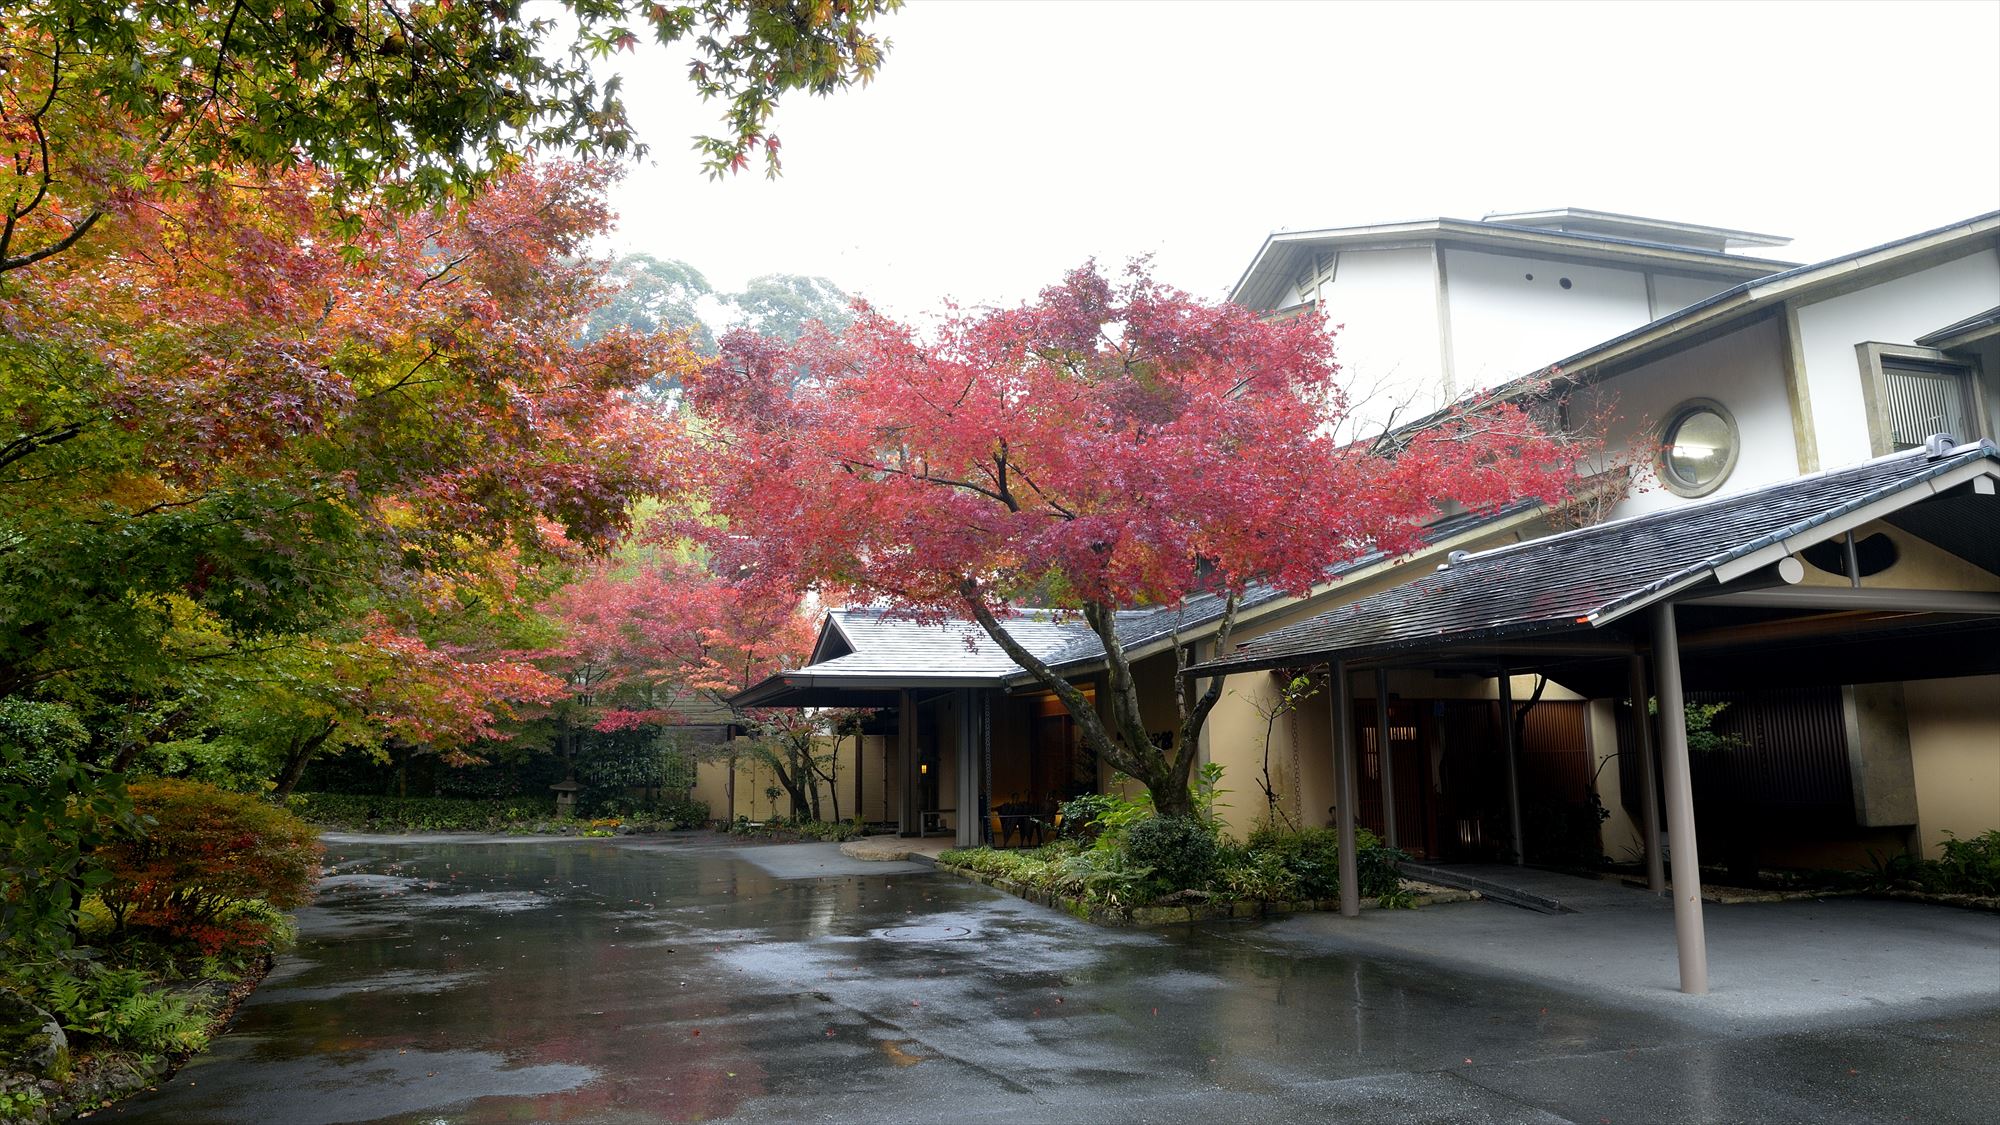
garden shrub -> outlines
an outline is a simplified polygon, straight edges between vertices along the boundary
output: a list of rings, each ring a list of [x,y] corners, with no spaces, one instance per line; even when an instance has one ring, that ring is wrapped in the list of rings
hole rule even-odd
[[[1155,816],[1134,824],[1126,833],[1125,850],[1133,866],[1151,870],[1146,882],[1162,894],[1185,889],[1206,889],[1217,872],[1220,850],[1216,837],[1207,824],[1191,817]]]
[[[1289,902],[1301,898],[1300,879],[1294,871],[1286,866],[1281,855],[1266,851],[1252,851],[1246,848],[1225,848],[1217,880],[1217,889],[1231,898],[1264,902]]]
[[[1062,838],[1078,840],[1088,843],[1096,840],[1100,834],[1099,821],[1112,807],[1113,798],[1100,794],[1091,793],[1078,796],[1062,803],[1057,810],[1060,818],[1059,834]]]
[[[88,733],[70,707],[13,699],[0,700],[0,964],[14,957],[42,956],[59,952],[74,944],[74,906],[105,879],[91,851],[95,842],[110,833],[132,827],[131,807],[120,777],[81,763],[74,756],[87,743]]]
[[[782,839],[796,837],[835,842],[841,842],[867,835],[866,823],[858,819],[839,821],[779,820],[752,824],[746,817],[740,817],[730,828],[732,834]],[[703,804],[704,820],[707,808]]]
[[[1289,830],[1266,824],[1253,832],[1247,845],[1250,853],[1275,855],[1283,867],[1296,878],[1299,895],[1311,899],[1329,899],[1339,896],[1339,836],[1335,828],[1321,827]],[[1401,887],[1398,863],[1407,856],[1399,850],[1385,846],[1370,830],[1356,829],[1356,856],[1360,895],[1380,899],[1397,893]]]
[[[2000,895],[2000,828],[1968,839],[1960,839],[1946,830],[1940,859],[1923,864],[1919,878],[1925,889],[1945,893],[1981,895]]]
[[[492,798],[404,797],[319,793],[295,793],[286,801],[289,808],[304,819],[325,827],[365,831],[496,831],[512,825],[550,818],[555,810],[553,796]],[[702,820],[706,819],[706,806],[702,806]]]
[[[284,910],[307,902],[322,851],[309,824],[270,803],[198,783],[152,778],[129,786],[133,807],[141,822],[141,832],[103,847],[98,854],[110,876],[100,893],[118,928],[139,926],[192,942],[209,954],[230,947],[268,942],[272,936],[259,914],[232,910],[240,902],[258,900]]]

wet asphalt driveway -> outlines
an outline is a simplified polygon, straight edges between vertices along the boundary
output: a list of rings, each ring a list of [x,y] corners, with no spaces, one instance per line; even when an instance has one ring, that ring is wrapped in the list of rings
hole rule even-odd
[[[821,1121],[891,1122],[1220,1121],[1990,1121],[2000,1114],[2000,1003],[1904,1004],[1815,1023],[1713,1020],[1524,979],[1467,973],[1343,940],[1338,918],[1230,925],[1173,933],[1106,931],[914,864],[850,861],[830,845],[744,846],[702,835],[647,841],[329,839],[330,879],[301,920],[301,939],[210,1052],[157,1091],[100,1116],[122,1121],[179,1123]],[[1475,902],[1397,917],[1405,927],[1458,910],[1456,925],[1502,923],[1491,942],[1521,941],[1507,907]]]

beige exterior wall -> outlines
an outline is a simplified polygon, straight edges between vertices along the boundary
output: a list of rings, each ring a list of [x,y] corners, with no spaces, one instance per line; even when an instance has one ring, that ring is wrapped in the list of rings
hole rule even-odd
[[[1946,830],[1963,839],[2000,827],[2000,676],[1991,675],[1943,680],[1912,681],[1904,684],[1919,810],[1918,831],[1923,855],[1935,859]]]
[[[1617,727],[1613,700],[1591,700],[1586,704],[1585,717],[1586,744],[1594,766],[1598,768],[1595,787],[1599,800],[1610,814],[1599,830],[1603,853],[1615,861],[1638,861],[1644,858],[1645,842],[1642,822],[1626,809],[1621,798],[1622,775],[1618,754]]]
[[[774,771],[746,754],[739,754],[735,768],[735,814],[759,822],[791,816],[791,799],[781,792],[774,801],[764,790],[778,785]],[[830,820],[834,815],[834,788],[838,789],[839,816],[845,820],[855,817],[854,767],[857,751],[853,735],[842,736],[836,749],[835,785],[819,784],[822,814]],[[731,820],[728,791],[730,765],[725,757],[699,763],[692,797],[708,805],[710,818],[721,823]],[[864,816],[871,820],[892,819],[884,814],[883,738],[868,735],[862,747]],[[823,738],[821,753],[834,742],[829,738]]]
[[[1282,684],[1275,672],[1260,671],[1230,676],[1205,728],[1207,759],[1223,766],[1222,787],[1230,791],[1222,818],[1231,834],[1240,839],[1270,812],[1260,782],[1265,772],[1267,724],[1271,783],[1278,796],[1278,806],[1295,825],[1318,826],[1329,823],[1335,798],[1329,702],[1323,690],[1269,724]],[[1332,608],[1413,580],[1433,569],[1449,549],[1485,550],[1549,534],[1547,523],[1537,518],[1519,526],[1441,545],[1394,566],[1345,579],[1326,593],[1239,625],[1230,642],[1239,643],[1300,622]],[[1496,680],[1440,680],[1426,674],[1398,673],[1392,677],[1391,691],[1409,698],[1497,698]],[[1356,697],[1374,698],[1372,676],[1360,676],[1356,688]],[[1552,684],[1544,699],[1577,699],[1577,695]],[[1532,677],[1519,677],[1515,688],[1520,699],[1533,689]]]
[[[1854,530],[1857,542],[1881,533],[1893,541],[1897,549],[1897,561],[1886,570],[1863,578],[1863,586],[1905,589],[2000,591],[2000,577],[1928,542],[1880,520]],[[1847,587],[1849,578],[1807,565],[1800,585],[1818,587]]]

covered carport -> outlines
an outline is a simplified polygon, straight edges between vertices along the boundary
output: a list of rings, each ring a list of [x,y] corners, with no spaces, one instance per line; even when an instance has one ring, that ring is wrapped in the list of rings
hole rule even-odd
[[[861,729],[890,738],[884,760],[895,780],[895,818],[899,837],[923,836],[940,814],[952,814],[958,847],[971,847],[982,843],[982,810],[991,744],[990,705],[999,684],[990,678],[942,675],[886,677],[828,675],[803,670],[778,673],[731,698],[731,705],[741,709],[774,708],[867,710],[876,713]],[[920,712],[925,707],[942,710],[952,727],[947,738],[953,759],[949,805],[927,808]],[[852,780],[858,804],[862,786],[868,783],[857,751]]]
[[[1188,670],[1199,677],[1316,663],[1329,666],[1335,717],[1350,713],[1353,673],[1408,669],[1498,677],[1504,709],[1510,674],[1540,673],[1590,696],[1658,700],[1660,746],[1651,746],[1640,727],[1649,882],[1658,891],[1669,882],[1657,847],[1659,820],[1666,822],[1681,990],[1706,993],[1708,974],[1684,698],[1689,686],[1747,681],[1850,684],[1991,674],[2000,668],[2000,454],[1990,442],[1963,446],[1935,438],[1927,447],[1718,499],[1453,559],[1433,573],[1241,645],[1226,656]],[[1352,726],[1333,722],[1343,914],[1359,913],[1353,857],[1358,759]],[[1962,567],[1870,566],[1861,546],[1884,532]],[[1502,723],[1509,769],[1514,858],[1519,862],[1521,829],[1511,724]],[[1652,792],[1656,752],[1665,791]]]

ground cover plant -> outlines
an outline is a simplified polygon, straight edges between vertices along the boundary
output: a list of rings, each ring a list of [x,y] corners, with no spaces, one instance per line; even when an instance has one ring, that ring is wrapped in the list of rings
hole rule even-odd
[[[940,864],[1127,915],[1140,906],[1213,902],[1271,904],[1318,902],[1340,896],[1338,833],[1330,827],[1296,829],[1273,823],[1261,824],[1241,845],[1224,838],[1214,812],[1221,770],[1210,764],[1189,789],[1190,814],[1159,814],[1146,800],[1094,793],[1065,804],[1059,838],[1035,849],[1005,850],[984,847],[948,850],[939,857]],[[1407,857],[1363,828],[1356,833],[1359,894],[1384,906],[1409,905],[1396,864]]]
[[[858,819],[838,821],[825,821],[802,818],[775,820],[764,822],[750,822],[747,817],[740,817],[728,828],[732,834],[777,839],[806,839],[841,842],[867,835],[869,830],[866,823]]]
[[[11,1014],[0,1043],[0,1106],[11,1118],[31,1119],[59,1107],[83,1108],[103,1094],[143,1084],[205,1045],[237,998],[264,974],[273,955],[291,942],[294,928],[284,912],[308,900],[322,854],[311,826],[272,803],[198,783],[148,778],[131,784],[121,795],[128,813],[89,854],[90,869],[60,926],[12,924],[0,949],[0,1003]],[[3,898],[19,902],[19,875],[10,868]]]
[[[1947,830],[1940,842],[1940,856],[1936,860],[1902,856],[1880,864],[1867,880],[1875,887],[1892,890],[1914,890],[1932,894],[2000,897],[2000,829],[1992,829],[1975,836],[1962,838]]]

